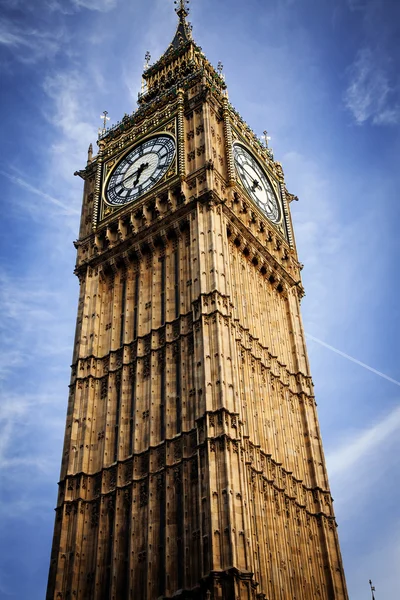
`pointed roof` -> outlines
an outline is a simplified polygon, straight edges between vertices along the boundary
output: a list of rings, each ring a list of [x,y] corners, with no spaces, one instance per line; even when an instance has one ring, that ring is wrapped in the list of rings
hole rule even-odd
[[[207,59],[202,50],[194,41],[191,32],[192,28],[187,19],[189,12],[188,4],[189,0],[175,0],[178,22],[175,36],[165,52],[153,65],[149,66],[150,54],[146,51],[142,90],[138,95],[138,109],[129,116],[127,115],[119,122],[109,129],[104,129],[98,139],[109,139],[117,137],[120,133],[150,114],[153,109],[172,101],[179,89],[184,90],[189,88],[194,82],[202,81],[203,87],[221,95],[226,95],[226,84],[219,65],[217,71]]]
[[[162,66],[188,46],[194,44],[191,31],[192,28],[187,19],[189,13],[188,0],[175,0],[176,7],[175,10],[179,19],[175,35],[171,43],[163,55],[152,65],[147,67],[142,76],[146,79],[158,70]]]
[[[176,32],[173,40],[167,52],[171,49],[177,49],[187,42],[192,41],[191,31],[191,27],[185,18],[189,15],[188,0],[179,0],[179,6],[175,9],[178,16],[179,20]],[[175,0],[175,4],[178,4],[178,0]]]

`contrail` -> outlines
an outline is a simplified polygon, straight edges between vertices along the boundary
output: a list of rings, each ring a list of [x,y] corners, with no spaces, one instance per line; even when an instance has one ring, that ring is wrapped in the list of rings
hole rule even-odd
[[[306,337],[327,348],[347,359],[372,372],[385,379],[399,386],[400,386],[400,382],[371,367],[366,364],[343,352],[315,337],[310,334],[306,333]]]

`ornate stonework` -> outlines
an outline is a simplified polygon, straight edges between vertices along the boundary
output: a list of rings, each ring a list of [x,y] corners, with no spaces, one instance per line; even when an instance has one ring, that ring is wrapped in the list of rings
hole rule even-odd
[[[163,57],[143,73],[146,83],[137,111],[101,135],[97,157],[89,153],[88,166],[78,173],[85,181],[76,270],[80,283],[78,318],[47,599],[152,600],[173,598],[244,600],[345,600],[347,595],[300,313],[300,300],[303,294],[289,205],[295,197],[286,190],[282,168],[229,104],[224,81],[191,38],[184,1],[179,3],[177,36]],[[167,133],[176,139],[176,158],[164,177],[139,199],[117,208],[107,204],[106,177],[129,149],[157,132]],[[236,140],[244,145],[263,169],[281,206],[282,220],[273,225],[237,179],[232,147]]]

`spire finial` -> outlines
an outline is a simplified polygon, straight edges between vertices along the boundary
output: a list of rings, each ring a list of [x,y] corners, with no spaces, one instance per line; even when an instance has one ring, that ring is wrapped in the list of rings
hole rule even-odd
[[[145,56],[145,61],[144,68],[147,69],[149,67],[151,58],[151,55],[149,51],[146,51]]]
[[[190,9],[189,8],[189,0],[174,0],[174,4],[176,5],[175,11],[181,19],[186,17],[189,13]]]
[[[90,164],[92,162],[93,152],[93,147],[91,142],[88,148],[88,157],[87,164]]]

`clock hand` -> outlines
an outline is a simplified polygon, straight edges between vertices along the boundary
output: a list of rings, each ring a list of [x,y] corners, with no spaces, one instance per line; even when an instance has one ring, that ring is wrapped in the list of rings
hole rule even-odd
[[[243,171],[245,175],[246,180],[250,180],[248,183],[249,187],[250,187],[252,192],[253,192],[258,188],[262,189],[262,187],[257,179],[254,178],[254,170],[250,167],[252,172],[248,172],[250,171],[244,167],[246,166],[242,166]],[[251,180],[251,185],[250,183]]]
[[[135,188],[138,183],[140,177],[144,169],[145,169],[150,165],[147,163],[142,163],[138,169],[126,177],[123,181],[118,183],[114,186],[111,188],[109,188],[109,192],[113,192],[118,186],[123,185],[129,180],[134,177],[136,177],[136,179],[133,184],[133,188],[134,186]]]
[[[122,180],[115,184],[112,188],[108,188],[108,193],[111,193],[119,186],[123,188],[125,183],[130,179],[136,175],[137,175],[138,171],[135,171],[129,175]],[[134,182],[133,187],[136,187],[136,183],[135,184]]]
[[[136,176],[138,171],[135,171],[121,181],[117,183],[112,187],[108,189],[108,191],[109,193],[114,191],[117,187],[122,186],[123,188],[123,184],[128,180],[135,176]]]
[[[133,186],[136,187],[139,181],[140,177],[142,173],[149,165],[148,163],[142,163],[139,168],[137,172],[136,171],[137,175],[136,179],[134,182]]]
[[[262,187],[259,182],[258,180],[254,179],[253,182],[253,184],[251,189],[254,193],[257,188],[263,189],[262,188]]]

